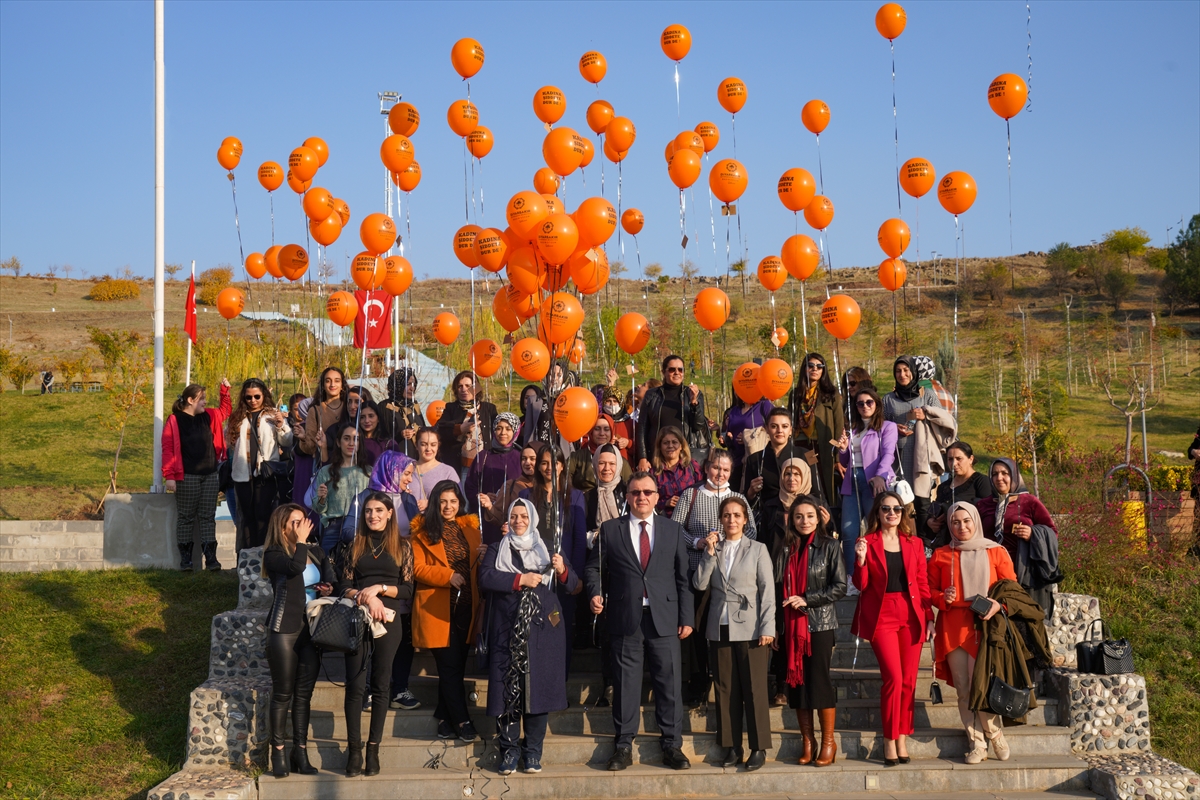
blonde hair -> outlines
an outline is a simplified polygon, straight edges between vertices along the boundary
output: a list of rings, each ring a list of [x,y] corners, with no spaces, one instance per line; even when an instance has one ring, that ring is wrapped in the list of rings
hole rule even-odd
[[[665,465],[661,457],[661,444],[664,438],[669,435],[674,436],[681,444],[680,464],[686,468],[693,460],[688,442],[681,429],[675,426],[667,426],[660,429],[656,436],[654,444],[652,463],[656,473],[661,473]]]

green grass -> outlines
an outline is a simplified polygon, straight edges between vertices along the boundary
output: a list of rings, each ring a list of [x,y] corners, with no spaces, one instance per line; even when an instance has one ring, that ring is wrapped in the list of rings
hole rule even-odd
[[[86,573],[68,572],[0,576],[0,665],[0,796],[15,798],[144,798],[146,791],[178,769],[184,757],[189,692],[207,677],[211,617],[237,605],[236,572],[189,574],[155,570],[124,570]]]

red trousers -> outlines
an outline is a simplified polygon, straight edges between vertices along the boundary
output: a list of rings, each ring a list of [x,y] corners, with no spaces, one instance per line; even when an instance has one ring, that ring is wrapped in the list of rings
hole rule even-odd
[[[885,738],[895,740],[901,735],[911,735],[914,730],[914,697],[923,638],[923,630],[905,592],[890,592],[885,594],[871,644],[880,668],[882,678],[881,713]]]

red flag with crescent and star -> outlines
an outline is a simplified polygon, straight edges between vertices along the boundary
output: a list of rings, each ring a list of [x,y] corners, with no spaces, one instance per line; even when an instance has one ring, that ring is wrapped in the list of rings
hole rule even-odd
[[[391,346],[391,319],[393,298],[387,292],[380,290],[370,291],[358,290],[353,293],[360,309],[354,323],[354,346],[361,349],[364,344],[364,328],[367,332],[366,343],[367,349],[383,349]]]

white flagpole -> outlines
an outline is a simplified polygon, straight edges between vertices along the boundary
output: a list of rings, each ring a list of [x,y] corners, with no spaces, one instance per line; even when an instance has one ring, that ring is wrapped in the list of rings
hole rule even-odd
[[[154,0],[155,32],[155,197],[154,354],[153,493],[163,492],[161,443],[164,423],[164,323],[165,301],[164,269],[165,253],[165,71],[164,48],[164,0]]]
[[[191,381],[192,355],[192,339],[190,335],[187,336],[187,360],[186,367],[185,386],[190,385]],[[195,260],[191,260],[191,286],[194,287],[195,283]],[[187,309],[187,313],[195,315],[194,308]]]

